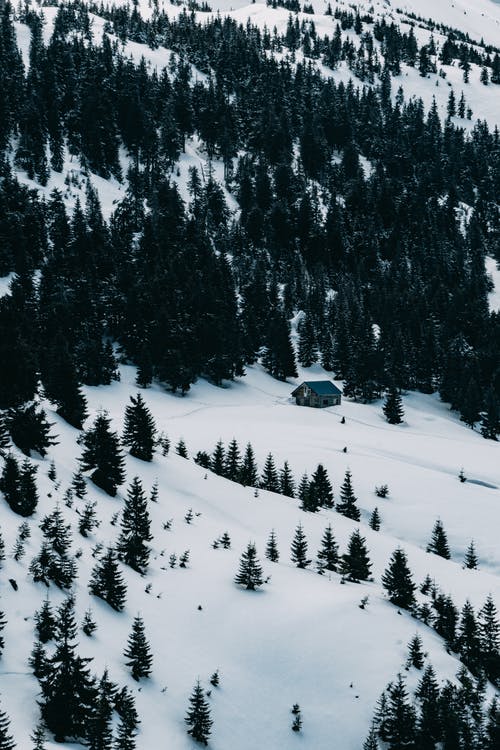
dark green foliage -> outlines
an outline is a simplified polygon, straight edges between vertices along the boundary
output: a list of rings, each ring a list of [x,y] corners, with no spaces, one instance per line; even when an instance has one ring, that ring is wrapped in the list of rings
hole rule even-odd
[[[5,640],[3,636],[3,631],[7,623],[4,612],[0,610],[0,658],[1,658],[5,645]]]
[[[74,359],[69,352],[68,343],[61,335],[57,335],[47,348],[42,357],[42,379],[44,387],[45,396],[57,406],[57,413],[71,425],[80,430],[88,414],[86,398],[81,391]]]
[[[332,508],[334,504],[332,487],[326,470],[322,464],[318,464],[316,471],[312,475],[309,485],[308,503],[312,508],[313,506],[327,508]]]
[[[97,519],[95,510],[97,505],[96,502],[88,502],[80,513],[78,525],[79,532],[82,536],[87,537],[89,532],[92,532],[94,528],[98,527],[99,523]]]
[[[254,590],[263,584],[262,569],[258,559],[255,544],[249,543],[246,550],[241,555],[239,570],[235,578],[235,583],[244,587],[248,590]]]
[[[278,562],[279,558],[279,551],[278,551],[276,535],[274,529],[273,529],[270,534],[266,547],[265,554],[266,558],[273,562]]]
[[[412,609],[415,604],[415,594],[416,586],[413,581],[407,562],[405,551],[398,547],[393,553],[388,567],[382,576],[382,582],[384,589],[388,592],[389,600],[395,605],[404,609]]]
[[[354,582],[369,580],[371,565],[365,543],[366,540],[361,536],[359,530],[355,530],[352,534],[349,540],[347,552],[342,555],[341,571],[346,580]]]
[[[53,425],[47,422],[45,410],[37,410],[35,403],[30,405],[9,410],[6,420],[7,427],[10,433],[11,438],[14,443],[26,456],[30,456],[31,451],[37,451],[40,455],[45,456],[48,448],[57,443],[50,434],[50,430]]]
[[[188,455],[186,445],[183,439],[181,438],[178,442],[175,448],[177,455],[187,459]]]
[[[115,553],[110,547],[99,562],[94,567],[89,585],[89,589],[90,593],[101,598],[117,611],[121,611],[125,608],[126,592],[126,587],[121,574]]]
[[[45,728],[43,722],[40,722],[36,727],[30,737],[30,738],[33,743],[32,750],[46,750],[46,746],[45,743],[46,739],[46,735]]]
[[[217,443],[210,459],[210,469],[216,474],[220,476],[224,476],[225,466],[225,455],[224,444],[220,439]]]
[[[295,497],[295,484],[292,472],[289,465],[287,461],[285,461],[283,467],[280,472],[279,478],[280,488],[280,493],[288,497]]]
[[[100,412],[96,418],[93,426],[84,432],[81,439],[84,449],[80,460],[82,472],[92,471],[91,478],[93,482],[111,496],[116,496],[117,488],[124,482],[125,478],[123,467],[124,460],[120,449],[119,439],[117,433],[110,430],[111,422],[106,412]]]
[[[291,550],[291,560],[295,563],[296,567],[304,569],[311,564],[311,560],[307,558],[307,553],[308,545],[301,523],[296,528],[294,537],[292,541]]]
[[[419,670],[423,668],[424,662],[424,655],[422,649],[422,642],[420,637],[417,633],[412,639],[408,645],[408,652],[407,667],[413,667]]]
[[[38,467],[32,464],[27,458],[20,467],[15,457],[10,454],[5,457],[5,461],[0,480],[0,489],[3,493],[6,501],[14,512],[24,517],[28,517],[35,512],[38,502],[38,494],[35,479],[35,475]]]
[[[464,568],[471,570],[476,570],[478,567],[478,560],[475,548],[474,542],[472,539],[466,551],[464,559]]]
[[[87,493],[86,481],[80,469],[76,472],[75,472],[72,479],[71,488],[76,497],[80,499],[83,499]]]
[[[117,552],[120,559],[139,573],[144,574],[148,566],[150,550],[147,544],[153,538],[150,531],[151,523],[147,505],[147,499],[138,476],[134,477],[128,491],[121,519],[121,532],[116,547]]]
[[[241,484],[245,487],[257,487],[259,479],[259,474],[255,460],[255,455],[252,447],[250,443],[247,443],[241,466],[240,479]]]
[[[279,380],[285,380],[289,377],[297,377],[295,360],[295,356],[290,336],[290,325],[281,312],[276,312],[269,321],[265,345],[265,352],[263,356],[262,362],[266,370],[275,378]]]
[[[324,575],[325,571],[333,572],[337,571],[340,560],[338,546],[334,537],[331,525],[329,524],[325,529],[321,543],[321,547],[317,554],[317,572]]]
[[[359,509],[356,504],[357,499],[354,493],[351,480],[352,478],[351,472],[347,469],[345,476],[344,481],[340,489],[340,499],[336,505],[336,510],[343,515],[355,521],[359,521],[361,516]]]
[[[481,656],[481,665],[485,672],[487,677],[494,685],[499,686],[500,682],[500,625],[498,621],[498,615],[496,607],[491,595],[489,595],[478,615],[478,626]]]
[[[369,525],[372,530],[376,531],[380,531],[381,521],[380,515],[377,507],[375,507],[370,517],[369,521]]]
[[[469,601],[466,601],[461,611],[456,642],[457,649],[464,664],[475,674],[477,674],[480,666],[480,653],[481,647],[478,627],[473,607]]]
[[[92,712],[96,695],[95,686],[87,665],[91,660],[80,657],[76,651],[76,624],[74,616],[74,600],[70,597],[59,607],[56,635],[56,649],[53,655],[47,660],[45,674],[40,679],[42,698],[40,705],[43,719],[49,731],[53,733],[56,741],[61,742],[71,738],[77,740],[85,737],[87,733],[88,720]]]
[[[189,702],[189,708],[185,720],[188,727],[188,732],[195,741],[204,745],[208,745],[208,740],[210,736],[213,722],[210,716],[210,710],[209,705],[204,695],[203,689],[198,681],[194,687]]]
[[[402,677],[398,675],[396,682],[389,685],[387,689],[388,705],[388,713],[385,727],[386,735],[386,740],[392,750],[401,750],[413,748],[416,726],[416,716],[415,711],[409,701],[408,693]]]
[[[0,750],[15,750],[16,745],[10,732],[10,721],[7,716],[6,713],[0,710]]]
[[[96,688],[96,697],[92,713],[89,719],[87,730],[87,743],[86,745],[89,750],[112,750],[112,726],[113,702],[116,692],[116,687],[108,678],[107,670],[105,670]]]
[[[260,481],[260,488],[273,492],[280,492],[280,481],[275,464],[273,455],[270,452],[267,456]]]
[[[152,661],[153,659],[150,647],[145,636],[144,623],[141,617],[138,614],[134,619],[131,632],[128,640],[124,655],[127,660],[126,665],[130,668],[133,679],[137,681],[142,678],[149,677],[152,670]]]
[[[5,456],[6,453],[9,447],[10,440],[9,437],[9,433],[6,422],[4,414],[0,412],[0,456]]]
[[[97,628],[97,625],[94,620],[92,615],[92,611],[90,609],[86,610],[82,624],[82,631],[89,637],[91,637]]]
[[[35,613],[34,618],[37,635],[41,643],[46,643],[54,637],[56,622],[54,614],[49,600],[45,599],[40,609]]]
[[[144,461],[151,461],[155,452],[156,436],[156,426],[152,415],[139,392],[136,397],[130,396],[131,404],[127,405],[125,410],[124,429],[122,440],[123,444],[129,447],[129,451],[131,455]]]
[[[234,437],[228,446],[225,458],[224,474],[230,481],[239,481],[241,469],[241,458],[238,443]]]
[[[123,687],[116,695],[114,703],[116,711],[119,715],[121,720],[118,726],[115,742],[115,746],[116,750],[135,750],[135,738],[137,731],[139,721],[134,698],[127,687]]]
[[[446,534],[442,521],[439,518],[435,523],[432,533],[431,539],[427,547],[427,551],[440,556],[446,559],[450,559],[451,557]]]
[[[383,412],[387,421],[391,424],[401,424],[404,418],[404,411],[400,394],[397,389],[393,386],[388,391],[383,408]]]

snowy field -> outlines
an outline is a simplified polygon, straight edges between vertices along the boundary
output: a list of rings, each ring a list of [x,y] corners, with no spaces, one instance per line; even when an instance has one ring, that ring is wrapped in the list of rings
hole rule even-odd
[[[236,436],[242,447],[251,440],[260,465],[271,450],[278,464],[288,459],[297,478],[323,461],[333,482],[336,497],[346,467],[350,467],[363,518],[361,524],[373,564],[374,583],[341,585],[336,573],[330,579],[292,567],[288,549],[297,523],[303,524],[314,560],[325,525],[331,522],[342,552],[356,524],[331,510],[309,515],[299,510],[296,500],[235,485],[176,455],[157,456],[151,465],[127,458],[127,480],[138,474],[147,489],[159,480],[159,504],[152,506],[154,560],[145,579],[124,568],[129,590],[126,612],[118,615],[86,592],[95,542],[113,543],[119,530],[109,522],[121,505],[120,497],[112,499],[89,485],[90,495],[99,501],[100,528],[87,541],[78,535],[76,506],[62,509],[75,530],[74,547],[83,549],[76,592],[80,618],[90,604],[100,627],[92,641],[81,635],[81,653],[94,656],[93,670],[109,667],[112,679],[130,684],[143,722],[137,745],[142,750],[166,746],[177,750],[192,747],[182,722],[190,690],[197,676],[206,686],[209,676],[219,667],[222,684],[210,697],[215,725],[212,746],[218,750],[285,749],[331,750],[333,737],[342,738],[338,750],[358,750],[368,729],[376,700],[387,682],[405,665],[407,643],[417,630],[441,678],[453,678],[459,663],[446,653],[437,634],[387,603],[379,579],[395,546],[405,547],[417,583],[429,573],[460,607],[467,597],[479,608],[490,591],[500,605],[500,551],[498,547],[500,491],[481,484],[500,486],[500,446],[467,429],[434,397],[411,394],[404,398],[406,422],[390,427],[382,418],[380,404],[366,406],[350,403],[322,410],[297,407],[290,399],[293,383],[277,383],[256,366],[237,382],[221,390],[201,380],[186,397],[173,396],[156,387],[142,392],[161,429],[167,431],[173,446],[183,436],[190,454]],[[26,665],[33,638],[33,613],[48,592],[44,586],[31,583],[26,570],[41,541],[33,522],[34,532],[23,562],[6,561],[3,573],[2,606],[10,614],[1,673],[4,707],[12,718],[19,747],[28,748],[28,730],[35,722],[36,683]],[[39,465],[41,497],[37,520],[60,500],[78,463],[77,432],[50,413],[59,442]],[[282,560],[277,565],[264,560],[264,571],[272,580],[257,593],[240,591],[233,582],[241,550],[253,539],[262,558],[270,529],[275,528]],[[122,654],[130,628],[130,618],[140,611],[155,655],[153,677],[139,688],[127,674]],[[122,381],[105,388],[86,388],[92,414],[105,407],[119,430],[128,396],[136,393],[134,368],[122,367]],[[454,558],[449,562],[424,552],[435,518],[443,519]],[[20,518],[2,508],[2,532],[11,550]],[[480,559],[480,571],[462,570],[463,552],[473,537]],[[305,723],[300,738],[290,732],[290,707],[299,702]],[[188,570],[168,569],[168,557],[189,549],[192,556]],[[377,503],[382,517],[382,530],[376,534],[365,525],[367,517]],[[212,542],[226,530],[232,538],[232,550],[212,549]],[[51,458],[55,460],[60,488],[57,492],[46,476]],[[385,500],[374,496],[374,485],[388,483],[391,495]],[[325,377],[318,367],[305,372],[308,379]],[[471,481],[461,485],[456,476],[462,466]],[[15,593],[5,581],[15,577],[20,589]],[[190,507],[196,516],[190,525],[183,518]],[[48,595],[57,604],[61,593],[52,587]],[[370,598],[366,610],[357,606],[365,595]],[[171,531],[162,527],[173,518]],[[418,678],[410,673],[410,685]]]

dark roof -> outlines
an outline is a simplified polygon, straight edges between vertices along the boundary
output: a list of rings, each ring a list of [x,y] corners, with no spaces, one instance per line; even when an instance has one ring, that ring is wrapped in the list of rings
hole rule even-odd
[[[318,395],[341,395],[342,391],[330,381],[326,380],[321,381],[305,381],[301,385],[306,385],[311,388],[312,391]],[[300,386],[299,386],[292,392],[293,396]]]

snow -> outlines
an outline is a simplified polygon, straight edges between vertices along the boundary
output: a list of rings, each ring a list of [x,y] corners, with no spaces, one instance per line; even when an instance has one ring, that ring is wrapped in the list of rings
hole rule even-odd
[[[486,269],[487,273],[492,279],[494,287],[489,296],[489,306],[491,311],[499,312],[500,308],[500,270],[497,261],[493,258],[487,255],[486,260]]]
[[[10,287],[11,281],[17,276],[13,271],[6,276],[0,278],[0,297],[7,295],[5,294],[10,294]]]
[[[499,446],[465,427],[437,398],[412,393],[404,397],[406,424],[392,427],[382,420],[380,403],[368,406],[343,401],[340,407],[319,410],[297,407],[289,397],[296,381],[328,377],[318,365],[303,372],[295,382],[283,383],[271,379],[257,364],[242,378],[222,389],[200,380],[186,397],[168,394],[159,385],[142,392],[160,428],[168,433],[173,447],[182,435],[190,455],[236,436],[242,447],[251,440],[260,465],[271,450],[279,464],[287,458],[297,478],[323,461],[333,482],[336,496],[346,468],[350,467],[363,518],[361,526],[373,563],[374,583],[342,585],[334,573],[330,579],[291,567],[289,549],[296,524],[303,523],[313,559],[325,526],[331,522],[342,552],[356,524],[330,510],[308,515],[299,510],[297,500],[238,486],[175,455],[157,456],[150,465],[127,457],[127,481],[139,474],[147,491],[157,478],[160,503],[152,505],[154,561],[144,579],[124,567],[129,590],[126,611],[118,615],[87,593],[94,543],[113,544],[119,530],[109,522],[122,505],[121,496],[112,500],[89,484],[89,496],[97,500],[101,526],[87,541],[78,535],[76,506],[61,509],[75,531],[74,547],[82,550],[76,587],[78,617],[91,605],[99,627],[93,640],[81,635],[80,653],[94,657],[93,670],[109,669],[111,678],[129,685],[136,697],[142,721],[137,748],[147,750],[161,743],[176,750],[192,747],[182,722],[193,683],[199,676],[206,687],[211,673],[220,668],[222,685],[211,696],[214,722],[214,749],[293,748],[298,741],[307,750],[330,750],[332,735],[341,739],[342,750],[358,750],[369,726],[374,705],[383,687],[404,665],[408,640],[418,631],[440,677],[452,679],[459,666],[433,631],[388,604],[381,589],[380,577],[395,546],[403,545],[418,583],[429,573],[461,605],[467,596],[478,607],[490,592],[500,605],[500,552],[497,542],[499,490],[457,480],[461,465],[469,478],[499,487]],[[31,522],[32,536],[23,562],[6,559],[2,580],[2,607],[8,614],[5,651],[1,663],[3,706],[11,717],[19,747],[28,747],[28,734],[36,720],[37,684],[25,664],[33,641],[33,613],[47,594],[44,586],[32,584],[26,570],[40,543],[39,520],[61,500],[81,451],[75,442],[78,433],[49,411],[60,441],[39,464],[40,508]],[[275,528],[282,560],[276,565],[263,560],[270,583],[257,593],[241,591],[233,583],[240,553],[249,540],[255,541],[261,560],[269,531]],[[134,614],[141,612],[155,657],[153,678],[138,685],[127,675],[122,654]],[[92,418],[101,406],[110,412],[115,428],[121,429],[125,404],[136,391],[134,367],[121,367],[122,380],[108,387],[86,388]],[[443,519],[453,553],[452,562],[424,552],[436,517]],[[1,505],[2,533],[10,551],[21,519]],[[482,563],[479,571],[462,571],[461,559],[472,536]],[[290,708],[295,701],[301,705],[305,725],[300,740],[291,733]],[[192,558],[188,570],[167,568],[170,553],[180,554],[189,548]],[[367,516],[377,504],[384,524],[379,534],[366,527]],[[212,541],[226,531],[232,536],[232,550],[212,549]],[[56,464],[60,487],[57,491],[46,476],[51,458]],[[386,500],[374,497],[375,484],[389,483],[390,495]],[[51,587],[49,594],[54,605],[61,601],[61,593]],[[190,525],[183,520],[189,507],[197,514]],[[14,593],[6,579],[16,578],[20,590]],[[370,599],[365,611],[357,606],[365,595]],[[162,523],[173,518],[172,530],[165,531]]]

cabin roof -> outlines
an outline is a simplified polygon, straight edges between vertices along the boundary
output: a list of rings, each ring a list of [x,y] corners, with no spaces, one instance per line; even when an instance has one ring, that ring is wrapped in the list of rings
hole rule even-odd
[[[319,381],[305,381],[295,389],[292,393],[294,396],[302,385],[306,385],[316,394],[320,396],[327,395],[341,395],[342,391],[330,381],[326,380]]]

